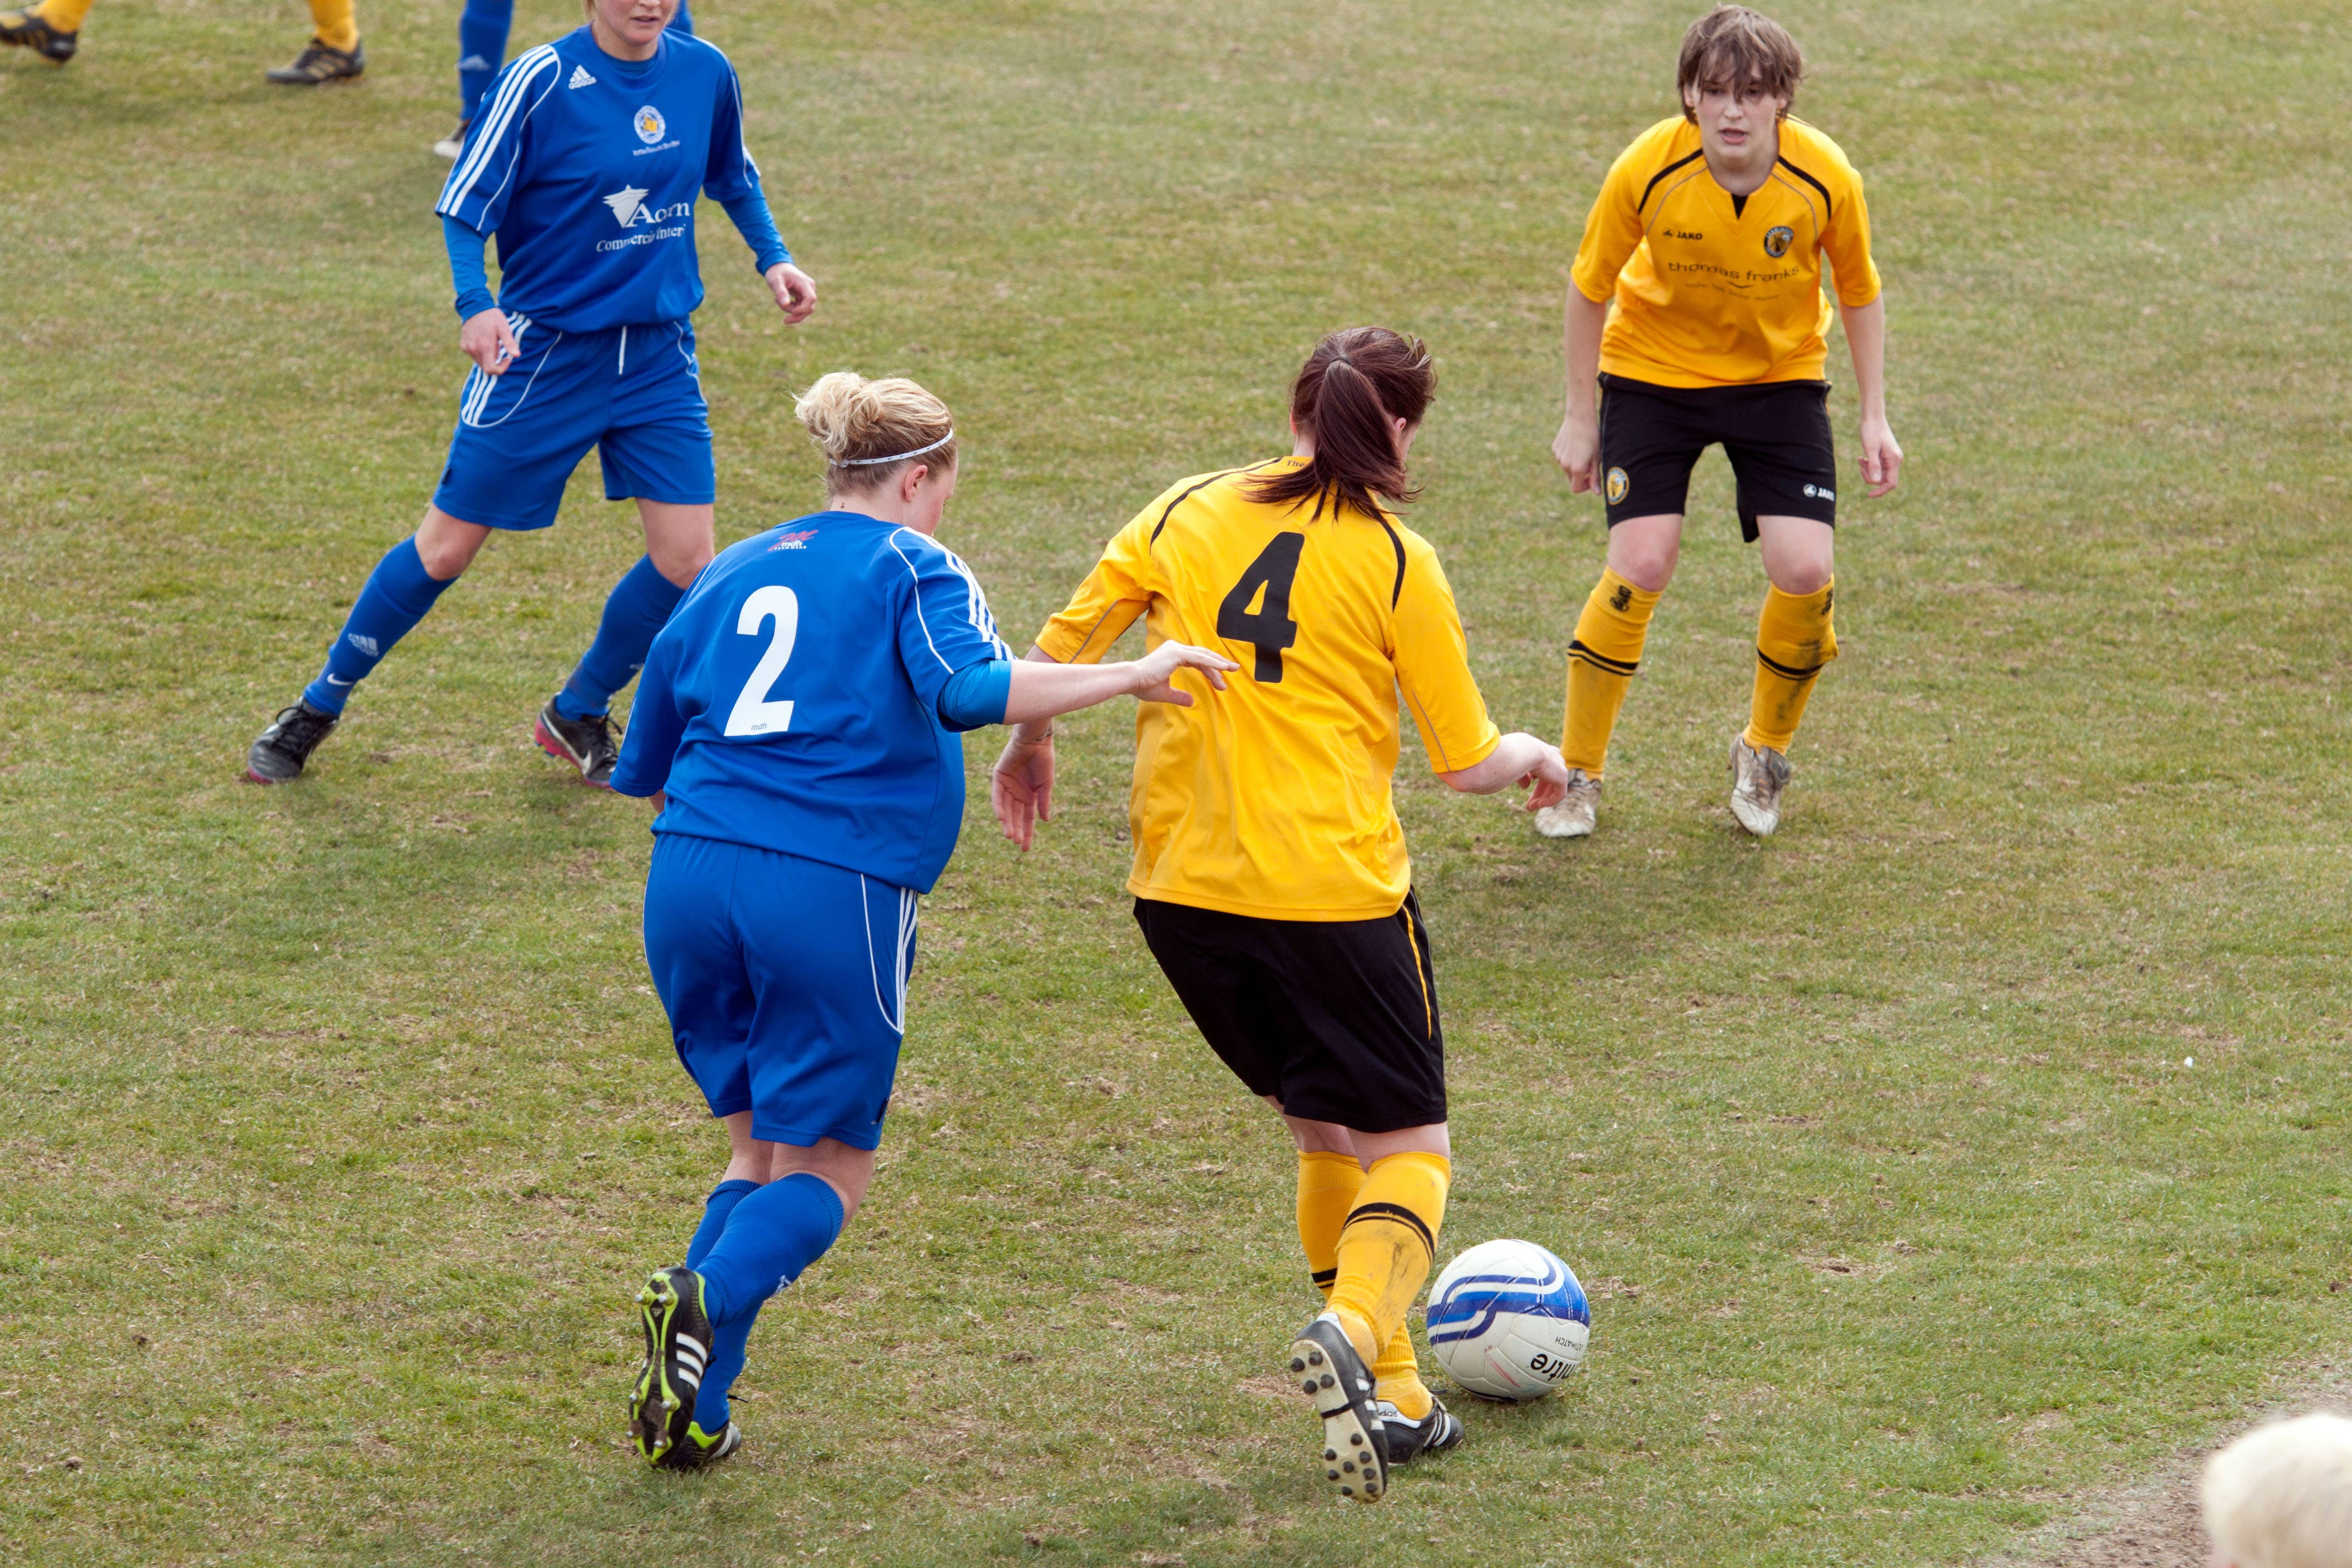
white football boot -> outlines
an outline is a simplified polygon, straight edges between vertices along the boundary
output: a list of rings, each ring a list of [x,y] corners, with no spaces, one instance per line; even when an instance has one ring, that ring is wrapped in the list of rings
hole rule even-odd
[[[1742,828],[1757,837],[1769,836],[1780,824],[1781,799],[1792,774],[1785,754],[1769,747],[1751,747],[1742,736],[1733,739],[1729,758],[1733,784],[1729,805],[1733,815]]]
[[[1579,838],[1591,835],[1595,831],[1601,782],[1580,768],[1570,768],[1568,790],[1560,802],[1535,812],[1535,824],[1540,835],[1557,839]]]

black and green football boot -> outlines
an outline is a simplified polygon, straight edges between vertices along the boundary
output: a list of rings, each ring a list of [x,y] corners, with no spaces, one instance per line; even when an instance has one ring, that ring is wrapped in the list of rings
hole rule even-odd
[[[708,1433],[697,1423],[689,1423],[683,1437],[654,1462],[656,1468],[677,1470],[699,1470],[714,1466],[736,1454],[744,1444],[740,1427],[730,1419],[717,1437]]]
[[[704,1306],[702,1276],[681,1264],[655,1270],[637,1297],[646,1356],[628,1398],[630,1438],[643,1458],[656,1464],[688,1437],[699,1383],[709,1352],[712,1330]]]

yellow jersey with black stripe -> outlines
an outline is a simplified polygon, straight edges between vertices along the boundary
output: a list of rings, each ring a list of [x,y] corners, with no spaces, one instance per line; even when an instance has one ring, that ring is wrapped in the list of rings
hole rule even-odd
[[[1779,157],[1764,186],[1744,199],[1731,197],[1709,172],[1696,124],[1677,115],[1643,133],[1615,161],[1591,208],[1571,274],[1575,287],[1591,301],[1616,300],[1601,343],[1601,371],[1654,384],[1687,388],[1824,379],[1832,308],[1821,287],[1822,258],[1831,264],[1839,301],[1849,308],[1867,305],[1880,295],[1862,181],[1835,141],[1795,118],[1779,122]]]
[[[1244,491],[1244,479],[1301,464],[1290,458],[1184,480],[1161,494],[1110,540],[1094,570],[1038,636],[1039,649],[1058,662],[1097,662],[1139,617],[1150,647],[1171,639],[1224,652],[1242,664],[1219,693],[1195,670],[1176,677],[1194,706],[1139,704],[1129,821],[1135,858],[1127,887],[1139,897],[1251,916],[1299,921],[1367,920],[1393,915],[1411,890],[1410,862],[1390,789],[1400,747],[1400,704],[1411,708],[1434,770],[1449,773],[1483,761],[1500,738],[1470,670],[1457,606],[1432,547],[1391,516],[1259,503]]]

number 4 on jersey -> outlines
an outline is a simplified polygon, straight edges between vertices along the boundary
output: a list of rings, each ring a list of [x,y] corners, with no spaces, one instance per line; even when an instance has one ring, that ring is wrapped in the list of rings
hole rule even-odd
[[[1284,674],[1283,651],[1296,643],[1299,626],[1289,615],[1290,592],[1307,538],[1302,532],[1277,533],[1220,603],[1215,630],[1220,637],[1250,643],[1255,647],[1255,680],[1262,684],[1280,684]],[[1263,589],[1262,607],[1253,612],[1250,607]]]

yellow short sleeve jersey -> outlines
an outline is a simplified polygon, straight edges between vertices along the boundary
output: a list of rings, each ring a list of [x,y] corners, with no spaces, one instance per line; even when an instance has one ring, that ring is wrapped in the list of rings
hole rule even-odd
[[[1390,790],[1400,746],[1400,699],[1412,709],[1434,769],[1451,772],[1483,761],[1500,738],[1472,674],[1455,601],[1432,547],[1391,517],[1257,503],[1241,488],[1245,477],[1297,465],[1291,458],[1187,480],[1164,492],[1112,538],[1095,570],[1038,636],[1038,647],[1057,662],[1097,662],[1139,616],[1150,646],[1171,639],[1223,651],[1241,664],[1220,694],[1194,671],[1177,677],[1195,705],[1139,704],[1129,821],[1135,854],[1128,888],[1139,897],[1264,918],[1315,922],[1384,918],[1401,906],[1412,884],[1409,859]]]
[[[1882,285],[1871,256],[1868,214],[1860,177],[1832,140],[1795,118],[1780,121],[1779,159],[1766,184],[1738,205],[1707,169],[1696,125],[1678,116],[1644,131],[1613,164],[1591,209],[1570,276],[1585,298],[1617,303],[1603,335],[1601,371],[1651,383],[1685,388],[1824,378],[1831,308],[1821,287],[1822,257],[1829,257],[1841,303],[1856,308],[1877,298]]]

